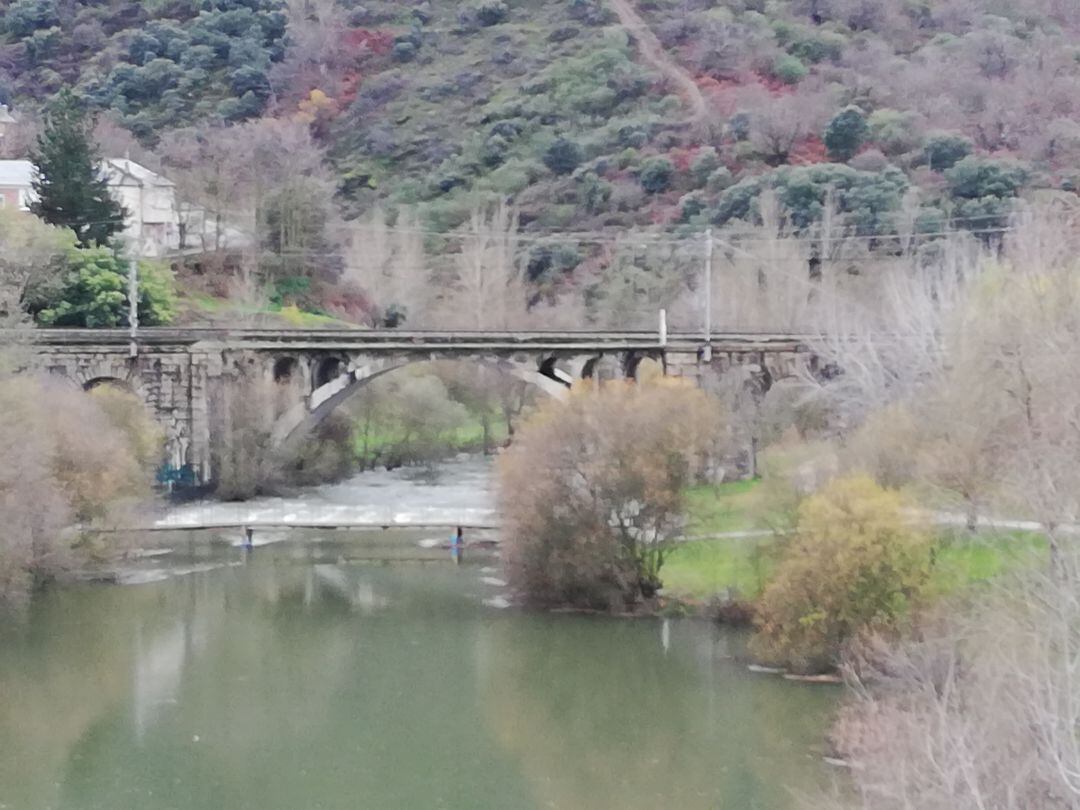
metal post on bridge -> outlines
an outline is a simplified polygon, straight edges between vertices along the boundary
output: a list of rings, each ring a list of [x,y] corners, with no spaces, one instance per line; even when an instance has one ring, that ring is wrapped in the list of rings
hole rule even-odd
[[[705,307],[705,322],[704,326],[705,336],[705,343],[702,356],[704,362],[709,363],[712,359],[712,259],[714,247],[712,229],[708,228],[705,234],[704,289]]]
[[[138,355],[137,340],[138,318],[138,259],[133,257],[129,261],[129,268],[128,291],[130,340],[129,347],[129,356],[133,358]]]
[[[134,358],[138,355],[137,334],[139,318],[138,307],[139,290],[138,285],[138,259],[145,253],[143,224],[146,220],[144,184],[140,181],[138,187],[139,194],[138,209],[135,213],[137,224],[137,232],[129,258],[128,292],[130,340],[129,347],[129,357]]]

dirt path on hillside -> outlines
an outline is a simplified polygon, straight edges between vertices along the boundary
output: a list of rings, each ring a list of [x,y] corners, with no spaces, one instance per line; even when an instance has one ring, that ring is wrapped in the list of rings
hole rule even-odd
[[[692,112],[686,123],[693,124],[703,120],[707,113],[707,101],[691,75],[668,55],[661,43],[644,19],[638,13],[630,0],[607,0],[609,7],[616,13],[622,26],[637,42],[639,51],[645,60],[667,78],[675,83],[680,95]]]

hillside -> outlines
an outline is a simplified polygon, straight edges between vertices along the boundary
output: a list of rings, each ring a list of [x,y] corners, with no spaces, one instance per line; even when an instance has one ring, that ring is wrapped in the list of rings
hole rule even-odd
[[[712,225],[737,235],[775,213],[795,229],[812,232],[825,219],[829,233],[875,240],[913,231],[931,235],[961,227],[990,237],[1005,224],[1017,196],[1050,191],[1071,197],[1080,183],[1080,10],[1069,0],[727,0],[288,0],[182,0],[83,2],[72,0],[5,1],[0,66],[0,97],[27,116],[67,83],[137,137],[148,157],[174,177],[206,168],[207,142],[245,121],[276,121],[276,141],[304,151],[302,176],[319,178],[319,214],[306,214],[305,227],[319,232],[298,242],[262,239],[278,256],[276,275],[327,276],[349,263],[347,222],[379,208],[421,232],[447,233],[466,223],[483,200],[509,200],[524,234],[573,231],[564,241],[528,249],[529,281],[548,290],[577,273],[587,295],[612,261],[587,235],[643,227],[696,235]],[[338,256],[318,268],[280,259],[288,252]],[[254,213],[256,226],[279,227],[284,215]],[[287,126],[307,128],[304,138],[281,136]],[[649,275],[656,257],[629,263]],[[765,190],[772,192],[764,214],[759,203]],[[651,281],[628,281],[637,294]]]

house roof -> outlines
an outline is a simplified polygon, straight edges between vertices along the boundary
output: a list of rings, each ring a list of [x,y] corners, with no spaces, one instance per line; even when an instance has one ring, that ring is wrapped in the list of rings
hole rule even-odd
[[[32,184],[34,168],[33,164],[27,160],[0,160],[0,186],[9,187],[29,188]]]
[[[102,161],[102,167],[108,178],[110,185],[123,185],[161,187],[174,187],[174,182],[127,158],[108,158]]]
[[[166,178],[129,159],[108,158],[102,161],[101,167],[110,185],[116,186],[159,187],[169,188],[174,187],[174,183]],[[9,187],[30,187],[33,179],[34,167],[30,160],[0,160],[0,186]]]

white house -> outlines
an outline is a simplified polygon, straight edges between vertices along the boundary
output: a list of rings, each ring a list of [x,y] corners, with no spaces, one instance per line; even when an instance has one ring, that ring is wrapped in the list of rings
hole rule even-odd
[[[241,248],[250,245],[250,239],[232,227],[226,227],[211,213],[201,207],[179,200],[174,182],[128,158],[107,158],[102,161],[101,169],[112,194],[126,209],[127,216],[122,234],[124,240],[142,256],[156,258],[179,252],[201,252],[208,249]],[[34,198],[32,185],[34,165],[28,160],[0,160],[0,207],[8,206],[27,211]]]
[[[128,210],[122,237],[143,256],[160,257],[180,248],[180,221],[175,184],[166,178],[127,158],[106,158],[101,167],[113,197]]]
[[[33,164],[26,160],[0,160],[0,208],[15,208],[21,210],[28,210],[33,197],[31,184],[33,177]]]

